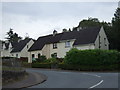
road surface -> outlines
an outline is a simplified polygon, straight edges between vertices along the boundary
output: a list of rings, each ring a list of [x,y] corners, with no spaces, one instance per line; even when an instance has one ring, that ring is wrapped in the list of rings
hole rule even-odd
[[[48,77],[47,81],[46,81],[41,84],[39,84],[28,88],[86,88],[90,89],[95,88],[118,88],[119,84],[118,86],[118,78],[119,74],[118,73],[106,72],[108,73],[94,72],[82,72],[66,71],[51,70],[41,69],[27,69],[28,72],[35,72],[39,73],[39,72],[44,74]]]

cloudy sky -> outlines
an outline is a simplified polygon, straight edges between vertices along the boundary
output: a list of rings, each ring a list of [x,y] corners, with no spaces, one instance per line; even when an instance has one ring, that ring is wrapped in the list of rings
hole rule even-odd
[[[5,37],[6,32],[8,32],[10,28],[13,28],[13,31],[17,33],[24,38],[26,36],[26,32],[32,38],[36,39],[40,36],[51,34],[54,29],[55,29],[59,32],[61,32],[63,28],[71,28],[77,26],[80,21],[89,17],[92,17],[97,18],[101,21],[104,21],[111,22],[111,20],[117,7],[118,7],[118,2],[2,2],[1,4],[0,2],[0,6],[2,6],[2,29],[0,26],[0,30],[1,28],[2,32],[0,32],[0,39],[4,39]]]

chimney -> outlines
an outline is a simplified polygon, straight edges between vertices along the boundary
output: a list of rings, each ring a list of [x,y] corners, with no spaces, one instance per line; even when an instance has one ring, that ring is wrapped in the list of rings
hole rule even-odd
[[[57,32],[55,29],[53,32],[53,36],[54,36],[58,33]]]
[[[78,31],[82,30],[82,27],[77,27],[77,31]]]

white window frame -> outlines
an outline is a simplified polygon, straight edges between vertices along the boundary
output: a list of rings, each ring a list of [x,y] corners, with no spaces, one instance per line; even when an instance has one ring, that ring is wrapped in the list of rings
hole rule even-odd
[[[65,44],[65,48],[70,47],[70,41],[66,41]]]
[[[53,49],[56,49],[57,47],[57,43],[53,43]]]

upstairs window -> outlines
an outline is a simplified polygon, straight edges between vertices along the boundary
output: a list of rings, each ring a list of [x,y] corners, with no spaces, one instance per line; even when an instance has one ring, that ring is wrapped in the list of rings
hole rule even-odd
[[[66,41],[65,44],[65,48],[70,47],[70,41]]]
[[[104,38],[104,45],[107,46],[106,42],[106,38]]]
[[[57,47],[57,43],[53,43],[53,49],[56,49]]]

